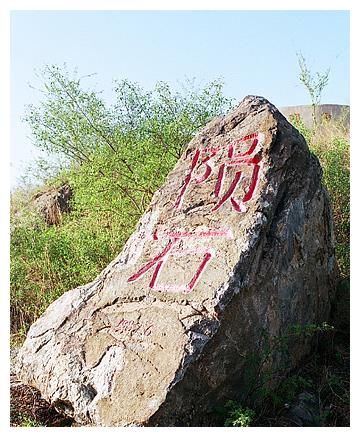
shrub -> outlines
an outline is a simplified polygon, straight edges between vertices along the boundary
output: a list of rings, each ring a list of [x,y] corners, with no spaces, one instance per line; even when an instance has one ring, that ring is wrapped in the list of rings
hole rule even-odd
[[[230,400],[225,405],[225,409],[227,412],[227,417],[224,423],[225,427],[249,427],[251,424],[255,416],[255,412],[249,408],[244,408],[238,403],[234,401]]]

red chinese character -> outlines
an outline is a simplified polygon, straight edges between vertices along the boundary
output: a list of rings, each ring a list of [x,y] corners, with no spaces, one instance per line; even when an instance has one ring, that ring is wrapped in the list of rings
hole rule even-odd
[[[137,280],[147,273],[151,269],[153,268],[152,276],[149,285],[151,289],[158,291],[187,292],[185,293],[191,292],[200,277],[206,266],[213,256],[215,252],[210,248],[202,247],[188,250],[176,248],[176,244],[180,239],[189,238],[194,238],[196,239],[214,237],[223,237],[232,238],[232,234],[230,230],[208,230],[206,231],[196,233],[192,232],[166,232],[160,235],[170,239],[169,243],[166,246],[160,253],[142,267],[134,274],[128,278],[128,282],[132,282]],[[161,269],[170,256],[182,257],[188,255],[199,255],[203,255],[203,256],[199,266],[189,282],[186,284],[177,285],[165,284],[159,284],[158,279]],[[159,236],[156,231],[153,236],[153,240],[158,240]]]
[[[238,212],[244,212],[246,209],[244,204],[252,198],[257,186],[259,177],[261,159],[255,154],[261,144],[259,140],[262,135],[255,133],[236,140],[228,145],[228,160],[220,165],[218,172],[217,181],[215,187],[214,194],[219,200],[212,210],[215,211],[221,207],[229,199],[233,207]],[[193,180],[195,184],[200,184],[207,180],[213,172],[213,164],[212,159],[220,150],[220,148],[211,148],[213,149],[196,150],[191,165],[190,171],[185,178],[180,192],[175,204],[175,208],[179,209],[181,206],[188,187],[193,178],[194,171],[204,165],[205,167],[203,175]],[[233,195],[241,180],[243,175],[243,171],[237,171],[227,191],[221,195],[223,182],[227,168],[240,165],[253,166],[253,170],[249,186],[240,202],[236,201]],[[235,154],[235,148],[240,145],[247,141],[251,141],[248,149],[244,152]],[[201,154],[205,154],[205,157],[201,159]]]
[[[234,209],[238,212],[245,212],[246,208],[243,204],[251,199],[257,186],[259,176],[260,166],[260,159],[256,157],[248,159],[244,159],[238,158],[221,165],[219,170],[218,177],[214,193],[215,197],[219,197],[226,168],[229,167],[242,164],[249,165],[253,165],[253,170],[249,187],[245,193],[240,203],[234,199],[233,194],[239,183],[241,179],[243,171],[237,171],[228,189],[224,195],[219,199],[218,203],[214,206],[213,211],[215,211],[218,209],[229,199]]]

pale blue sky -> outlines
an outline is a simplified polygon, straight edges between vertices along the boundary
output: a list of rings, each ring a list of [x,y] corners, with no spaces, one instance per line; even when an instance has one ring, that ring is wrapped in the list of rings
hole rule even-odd
[[[23,11],[11,13],[11,45],[12,147],[11,154],[12,168],[11,185],[14,186],[25,165],[34,155],[34,150],[27,138],[28,130],[20,120],[25,104],[37,102],[41,95],[28,87],[27,82],[36,84],[35,70],[47,64],[62,64],[66,62],[70,70],[77,67],[81,75],[98,73],[86,83],[104,91],[105,98],[111,100],[112,79],[128,78],[148,89],[161,79],[175,85],[186,77],[196,77],[200,84],[218,77],[225,79],[225,94],[240,101],[245,95],[255,94],[264,96],[277,106],[304,104],[309,103],[308,95],[298,79],[298,68],[296,52],[301,51],[313,71],[323,71],[330,66],[330,81],[323,94],[322,103],[349,104],[349,13],[341,11],[107,11]]]

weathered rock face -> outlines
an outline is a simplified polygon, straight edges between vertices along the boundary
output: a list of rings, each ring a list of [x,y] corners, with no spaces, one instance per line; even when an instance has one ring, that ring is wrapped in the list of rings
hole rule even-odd
[[[337,270],[334,254],[334,241],[328,196],[320,181],[321,170],[317,159],[311,155],[303,138],[266,99],[250,96],[244,99],[235,111],[208,124],[192,141],[163,186],[155,195],[148,209],[120,255],[91,283],[68,292],[52,304],[40,319],[32,325],[18,358],[18,373],[22,381],[39,389],[45,398],[83,424],[114,426],[133,425],[205,425],[211,407],[227,398],[243,398],[251,394],[251,372],[258,381],[263,371],[292,368],[310,349],[309,337],[293,337],[286,352],[269,348],[272,339],[287,335],[292,326],[324,322],[328,317]]]

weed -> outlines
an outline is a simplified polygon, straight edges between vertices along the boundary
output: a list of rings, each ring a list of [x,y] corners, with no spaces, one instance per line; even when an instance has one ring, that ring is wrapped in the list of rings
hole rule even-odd
[[[227,413],[227,418],[225,419],[224,426],[229,427],[249,427],[253,421],[255,416],[255,412],[249,408],[243,408],[237,401],[229,400],[225,405],[225,409]]]

